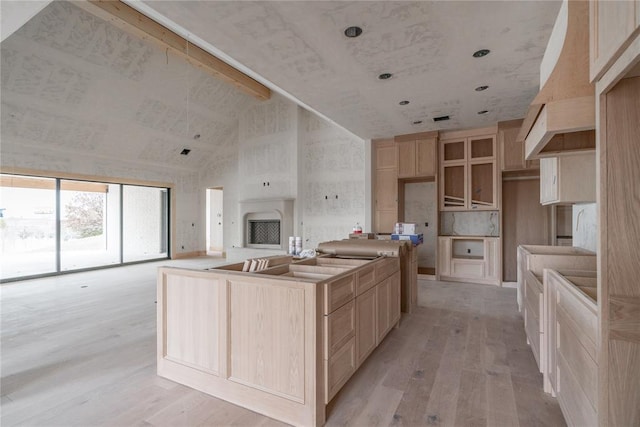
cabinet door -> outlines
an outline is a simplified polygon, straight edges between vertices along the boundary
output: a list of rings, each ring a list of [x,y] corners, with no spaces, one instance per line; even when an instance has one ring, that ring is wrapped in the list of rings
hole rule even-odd
[[[397,142],[397,157],[398,161],[397,176],[399,178],[408,178],[416,176],[416,145],[415,141]]]
[[[496,184],[495,161],[484,163],[473,163],[469,165],[470,175],[469,207],[472,209],[496,209]]]
[[[396,169],[396,147],[394,142],[390,142],[388,143],[380,143],[376,146],[375,150],[376,156],[376,169]]]
[[[554,157],[552,158],[544,158],[540,160],[540,202],[543,204],[550,203],[556,201],[558,197],[558,178],[557,174],[558,158]]]
[[[425,140],[419,140],[415,141],[416,161],[416,176],[425,177],[435,176],[436,172],[436,139],[427,139]]]
[[[494,135],[486,135],[488,136],[473,137],[469,138],[469,146],[468,150],[467,157],[470,161],[482,159],[494,159],[496,155],[495,144],[496,146],[496,139]]]
[[[451,239],[447,237],[439,237],[438,240],[438,275],[450,276],[451,272],[450,266],[451,260]]]
[[[397,211],[386,211],[376,210],[375,215],[375,233],[392,233],[394,229],[395,225],[398,221]]]
[[[518,170],[525,169],[524,150],[524,146],[523,142],[517,142],[516,139],[520,129],[516,127],[512,128],[500,129],[498,136],[502,154],[501,159],[501,170],[503,171]]]
[[[456,140],[442,141],[441,148],[441,161],[444,163],[454,161],[466,161],[467,155],[467,148],[466,139]]]
[[[390,298],[390,289],[391,277],[381,282],[376,286],[377,310],[377,333],[376,346],[380,343],[390,328],[390,306],[389,302]]]
[[[375,210],[397,210],[397,192],[398,188],[397,179],[397,175],[395,169],[385,169],[376,171],[376,187],[375,189],[376,201]]]
[[[500,256],[500,239],[496,238],[485,238],[485,279],[492,280],[498,285],[501,281]]]
[[[390,321],[389,330],[400,320],[401,314],[401,276],[399,271],[389,278],[389,323]]]
[[[356,298],[356,343],[357,365],[359,366],[373,350],[377,344],[377,336],[376,297],[376,286]]]
[[[443,170],[441,184],[441,193],[442,197],[441,202],[441,210],[464,210],[466,207],[466,177],[467,169],[466,164],[458,164],[456,165],[443,165]]]

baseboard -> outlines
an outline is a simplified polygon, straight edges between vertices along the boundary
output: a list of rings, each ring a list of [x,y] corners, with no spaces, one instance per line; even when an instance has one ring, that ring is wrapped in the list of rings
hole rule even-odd
[[[204,256],[206,255],[206,251],[197,251],[178,253],[174,254],[172,258],[173,259],[193,258],[195,257]]]
[[[517,282],[502,282],[502,287],[508,288],[512,288],[517,289]]]

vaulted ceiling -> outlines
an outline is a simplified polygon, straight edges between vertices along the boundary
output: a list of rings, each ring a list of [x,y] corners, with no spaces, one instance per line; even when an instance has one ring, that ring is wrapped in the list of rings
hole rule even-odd
[[[436,129],[469,128],[522,117],[538,89],[540,61],[560,5],[559,1],[435,1],[316,1],[162,1],[126,2],[192,40],[200,40],[203,47],[225,54],[231,62],[272,87],[363,138],[377,138]],[[47,147],[64,152],[82,152],[152,164],[188,169],[203,167],[221,146],[235,140],[240,113],[261,102],[193,67],[169,51],[127,33],[75,6],[72,2],[54,1],[1,44],[2,152],[13,146]],[[359,38],[346,38],[343,31],[352,24],[364,29]],[[484,48],[492,50],[488,56],[474,59],[473,52]],[[196,150],[197,156],[178,156],[185,146]],[[433,122],[434,116],[449,115],[450,121]],[[393,73],[389,80],[379,80],[380,73]],[[474,88],[487,85],[489,89],[479,92]]]
[[[557,1],[255,1],[147,1],[128,3],[142,11],[203,40],[319,112],[363,138],[375,138],[435,129],[465,128],[493,124],[498,121],[523,117],[539,86],[539,65],[560,6]],[[344,31],[349,25],[363,28],[363,34],[356,38],[345,38]],[[482,58],[474,58],[471,54],[480,49],[490,49],[492,53]],[[433,117],[450,115],[448,122],[434,122]],[[381,73],[393,73],[390,80],[377,79]],[[486,91],[475,91],[478,86],[490,86]],[[409,101],[408,105],[398,105],[403,100]]]
[[[154,44],[131,35],[75,6],[72,2],[54,1],[1,44],[2,146],[4,152],[14,146],[26,146],[87,154],[175,168],[193,169],[201,167],[225,144],[229,144],[237,130],[239,114],[260,101],[240,92],[235,88],[190,65],[184,60]],[[180,151],[186,147],[193,149],[193,155],[179,156]]]

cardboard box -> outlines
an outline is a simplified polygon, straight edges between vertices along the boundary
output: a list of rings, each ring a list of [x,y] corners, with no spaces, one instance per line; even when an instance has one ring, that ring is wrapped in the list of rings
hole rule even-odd
[[[364,239],[366,240],[371,239],[375,239],[375,234],[373,233],[350,233],[349,235],[349,239]]]
[[[423,234],[392,234],[391,237],[392,240],[409,240],[411,241],[413,245],[418,245],[423,244]]]
[[[417,224],[413,223],[396,223],[395,226],[395,234],[402,235],[412,235],[416,234],[416,230]]]

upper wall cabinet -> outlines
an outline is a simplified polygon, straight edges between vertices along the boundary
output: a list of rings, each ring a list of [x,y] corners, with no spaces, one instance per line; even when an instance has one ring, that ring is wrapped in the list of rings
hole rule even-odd
[[[514,120],[498,123],[498,144],[500,148],[501,168],[501,172],[516,171],[527,169],[535,169],[539,168],[539,160],[525,160],[524,149],[524,145],[523,141],[518,141],[517,136],[522,125],[523,120]]]
[[[395,137],[397,153],[397,169],[398,173],[397,177],[401,179],[410,178],[424,178],[435,177],[437,168],[437,150],[437,132],[403,135]]]
[[[442,139],[440,146],[440,210],[469,210],[484,209],[493,210],[498,209],[496,136],[494,130],[492,134],[474,136],[461,133],[457,138],[455,133],[444,134],[447,139]]]
[[[590,5],[590,77],[592,82],[599,79],[630,43],[640,27],[640,0],[631,1],[591,0]]]
[[[556,135],[595,129],[595,90],[589,76],[589,2],[565,0],[562,4],[540,66],[540,91],[531,104],[516,140],[525,142],[525,159],[530,160],[538,158],[547,145]]]
[[[544,158],[540,160],[540,200],[541,204],[579,203],[596,202],[596,175],[595,152],[591,152],[564,156]]]

